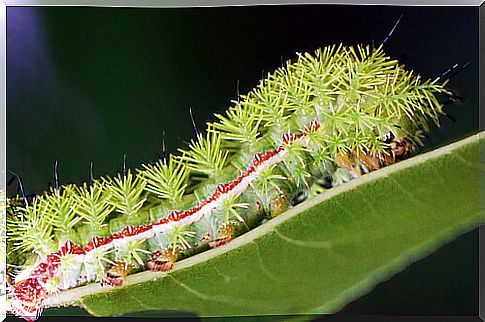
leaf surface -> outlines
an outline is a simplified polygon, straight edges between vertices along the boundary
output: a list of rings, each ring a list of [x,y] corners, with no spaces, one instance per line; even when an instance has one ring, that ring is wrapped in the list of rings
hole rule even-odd
[[[379,170],[332,189],[293,208],[276,218],[239,237],[227,245],[194,256],[176,263],[174,271],[167,273],[142,272],[128,277],[123,287],[109,289],[93,284],[63,292],[47,300],[47,306],[78,304],[99,317],[151,310],[177,310],[194,313],[200,316],[220,316],[325,313],[335,312],[351,301],[368,292],[371,288],[460,235],[478,226],[484,217],[480,204],[479,176],[485,167],[479,160],[479,146],[485,143],[481,133],[458,142]]]

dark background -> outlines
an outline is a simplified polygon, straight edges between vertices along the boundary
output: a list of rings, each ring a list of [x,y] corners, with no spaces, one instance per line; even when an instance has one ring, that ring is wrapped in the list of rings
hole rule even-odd
[[[214,120],[213,113],[224,111],[236,94],[236,83],[240,80],[240,92],[245,93],[257,84],[263,73],[279,67],[283,61],[295,57],[295,52],[310,51],[326,45],[342,42],[347,45],[375,43],[377,47],[403,13],[401,22],[385,46],[386,52],[426,78],[434,78],[454,64],[471,63],[451,80],[449,87],[463,98],[461,102],[448,106],[447,111],[457,122],[443,118],[441,128],[433,128],[424,150],[436,147],[478,131],[478,7],[432,7],[293,5],[215,8],[146,9],[139,8],[7,7],[7,168],[22,176],[27,194],[43,192],[52,180],[53,163],[58,160],[61,183],[80,183],[88,178],[89,161],[94,161],[94,175],[113,175],[120,169],[124,152],[130,167],[157,160],[161,153],[162,134],[165,130],[168,151],[174,152],[195,136],[187,110],[192,107],[198,127],[203,129],[205,121]],[[377,287],[372,293],[348,305],[342,312],[349,314],[427,315],[477,315],[478,308],[478,231],[472,231]],[[47,311],[53,314],[78,314],[79,310],[65,311]],[[10,196],[16,192],[16,183],[8,187]]]

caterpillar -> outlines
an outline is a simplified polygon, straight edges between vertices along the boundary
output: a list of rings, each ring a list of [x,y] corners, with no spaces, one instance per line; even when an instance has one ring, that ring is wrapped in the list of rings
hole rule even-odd
[[[126,275],[146,270],[169,273],[175,262],[204,251],[224,246],[238,236],[285,212],[289,208],[331,188],[409,157],[416,153],[431,123],[438,125],[444,112],[440,97],[453,95],[442,76],[427,81],[386,55],[382,47],[340,45],[327,46],[312,53],[298,53],[296,58],[275,71],[270,73],[248,94],[239,96],[224,114],[215,114],[217,121],[208,123],[205,132],[199,132],[188,148],[163,157],[154,164],[143,164],[138,170],[125,169],[115,177],[99,177],[81,185],[55,185],[49,191],[29,199],[20,197],[8,199],[7,228],[10,264],[23,267],[8,290],[9,311],[29,321],[37,319],[42,311],[44,300],[50,295],[89,283],[100,283],[105,287],[120,287]]]

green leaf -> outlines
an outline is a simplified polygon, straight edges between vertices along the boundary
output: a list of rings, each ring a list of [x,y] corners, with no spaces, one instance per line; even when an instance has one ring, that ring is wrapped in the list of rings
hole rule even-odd
[[[219,316],[318,313],[336,312],[347,303],[366,293],[377,284],[440,247],[445,243],[478,226],[484,217],[483,209],[479,209],[479,176],[485,168],[485,164],[479,162],[479,146],[485,143],[480,137],[484,132],[436,150],[379,170],[326,191],[322,194],[295,207],[222,247],[202,253],[176,263],[173,271],[169,273],[142,272],[128,277],[124,286],[117,288],[103,288],[96,284],[62,292],[46,301],[47,306],[76,304],[84,307],[92,314],[99,316],[119,315],[131,312],[151,310],[176,310],[189,311],[201,316]]]

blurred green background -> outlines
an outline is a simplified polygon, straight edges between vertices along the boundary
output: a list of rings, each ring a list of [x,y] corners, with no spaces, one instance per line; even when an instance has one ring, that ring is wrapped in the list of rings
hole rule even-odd
[[[122,167],[122,157],[126,152],[128,167],[138,167],[143,163],[156,161],[161,154],[162,133],[164,132],[169,153],[185,146],[195,135],[188,112],[190,106],[200,130],[206,121],[214,120],[213,113],[224,111],[236,96],[238,80],[241,94],[250,91],[266,71],[274,70],[298,51],[311,51],[326,45],[341,42],[348,45],[362,43],[379,45],[402,13],[403,19],[385,46],[386,52],[426,78],[434,78],[454,64],[471,63],[451,80],[449,87],[464,99],[446,110],[456,122],[443,117],[441,128],[433,128],[424,151],[478,131],[478,9],[471,7],[431,7],[298,5],[208,8],[147,9],[143,8],[7,7],[7,168],[21,175],[27,194],[43,192],[53,180],[53,163],[58,160],[60,183],[80,183],[89,177],[89,162],[94,161],[94,175],[113,175]],[[347,314],[449,315],[477,315],[478,308],[478,231],[473,231],[426,259],[419,262],[344,309]],[[77,310],[56,310],[53,314],[76,314]],[[13,183],[7,188],[10,195],[16,193],[17,185]]]

